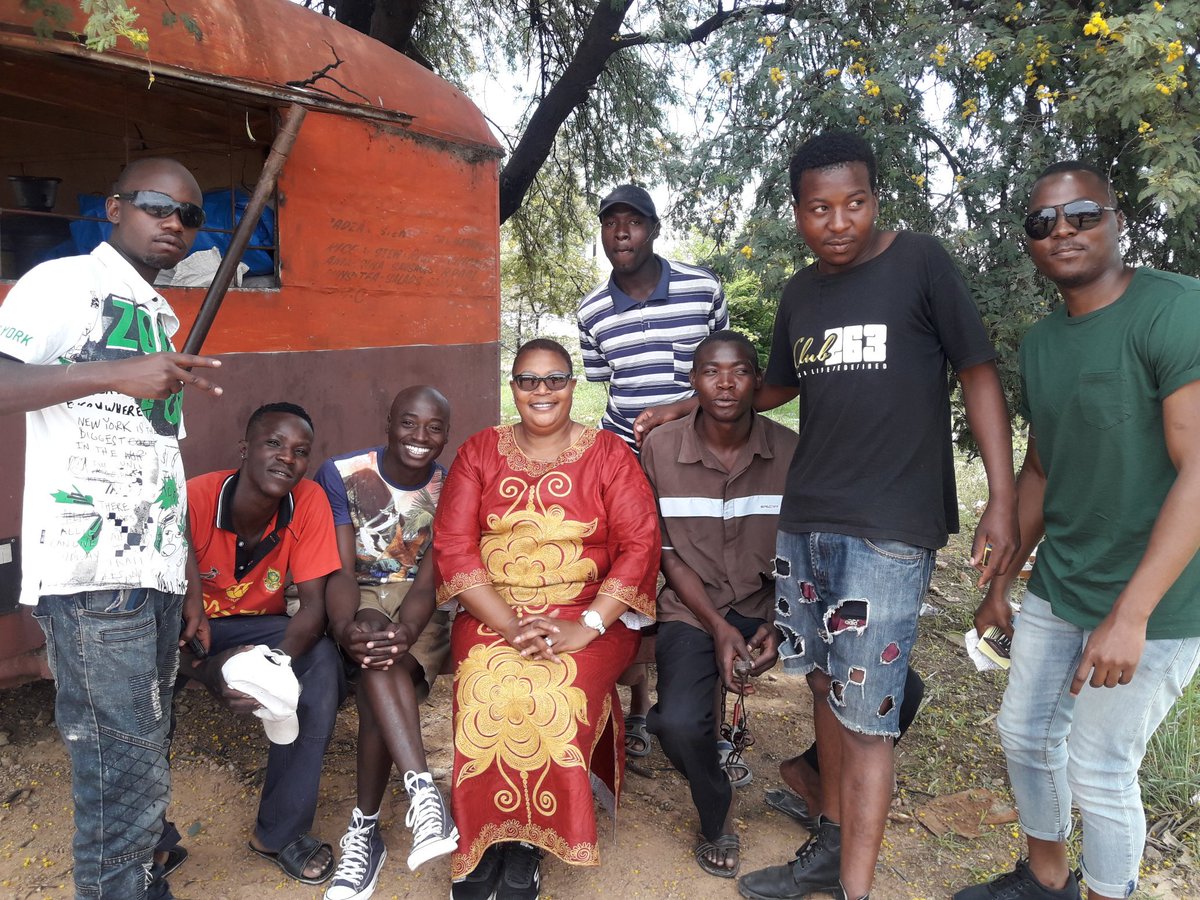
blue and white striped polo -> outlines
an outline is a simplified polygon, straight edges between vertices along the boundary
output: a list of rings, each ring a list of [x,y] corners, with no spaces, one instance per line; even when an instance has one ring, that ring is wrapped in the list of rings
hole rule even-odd
[[[663,270],[658,284],[647,301],[637,302],[622,291],[611,278],[585,297],[579,305],[577,316],[585,375],[588,381],[608,381],[609,398],[601,426],[634,445],[632,422],[646,408],[683,399],[692,394],[688,379],[696,346],[712,332],[728,328],[728,312],[721,284],[711,269],[659,258]]]

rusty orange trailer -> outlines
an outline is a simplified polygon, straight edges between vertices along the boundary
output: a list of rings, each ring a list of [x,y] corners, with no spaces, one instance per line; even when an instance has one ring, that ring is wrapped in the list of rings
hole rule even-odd
[[[300,102],[308,112],[281,173],[272,207],[276,224],[270,236],[252,242],[261,270],[230,290],[202,352],[221,355],[224,397],[186,396],[183,456],[189,475],[235,463],[236,443],[249,413],[264,401],[287,400],[305,405],[316,423],[315,459],[383,441],[384,413],[392,395],[405,384],[432,383],[450,398],[457,438],[495,422],[498,414],[499,286],[498,146],[473,102],[452,85],[377,42],[287,0],[191,0],[184,5],[200,31],[163,23],[165,4],[137,4],[151,41],[145,54],[129,47],[94,54],[67,33],[38,36],[38,16],[16,0],[0,0],[0,160],[11,185],[0,186],[0,300],[25,268],[73,223],[88,225],[85,208],[105,194],[123,163],[147,155],[170,155],[191,168],[206,191],[251,192],[262,167],[283,107]],[[24,417],[0,417],[0,685],[46,673],[40,630],[17,601]],[[162,288],[182,320],[177,347],[197,313],[204,288]],[[14,192],[29,183],[57,187],[57,201],[49,212]]]

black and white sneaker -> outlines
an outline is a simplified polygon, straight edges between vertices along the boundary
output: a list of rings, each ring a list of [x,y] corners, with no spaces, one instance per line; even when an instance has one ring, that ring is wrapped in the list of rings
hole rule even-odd
[[[331,883],[324,895],[324,900],[366,900],[372,896],[381,870],[387,856],[387,852],[379,831],[377,818],[367,819],[359,808],[354,808],[350,825],[340,842],[342,854]]]
[[[506,843],[503,870],[495,896],[496,900],[538,900],[540,893],[540,864],[543,854],[542,850],[524,842]]]
[[[496,887],[501,875],[504,858],[504,849],[507,845],[498,843],[490,846],[484,851],[476,868],[452,884],[451,895],[452,900],[492,900],[496,895]]]
[[[407,861],[410,870],[415,870],[426,861],[451,852],[458,845],[459,833],[446,807],[445,801],[428,772],[419,773],[410,770],[404,774],[404,784],[410,798],[410,804],[405,823],[413,832],[412,847]]]

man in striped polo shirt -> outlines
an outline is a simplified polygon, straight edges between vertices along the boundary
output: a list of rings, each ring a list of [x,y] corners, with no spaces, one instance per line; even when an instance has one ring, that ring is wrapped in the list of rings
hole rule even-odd
[[[636,451],[633,422],[646,408],[692,396],[688,380],[696,345],[709,334],[728,327],[728,313],[721,284],[711,270],[666,259],[654,254],[653,245],[661,227],[652,198],[644,189],[629,183],[615,188],[599,205],[603,249],[613,268],[610,278],[580,301],[577,316],[585,375],[589,381],[607,381],[609,397],[601,427],[622,437]]]

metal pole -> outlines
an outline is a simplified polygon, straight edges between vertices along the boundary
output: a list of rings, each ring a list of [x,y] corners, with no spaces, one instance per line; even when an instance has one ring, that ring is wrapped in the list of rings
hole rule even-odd
[[[229,246],[218,268],[183,347],[182,352],[188,354],[198,354],[215,318],[236,272],[236,268],[257,224],[267,200],[274,190],[280,173],[294,143],[306,113],[305,108],[293,102],[285,112],[280,130],[273,141],[268,157],[245,211],[234,229]]]

